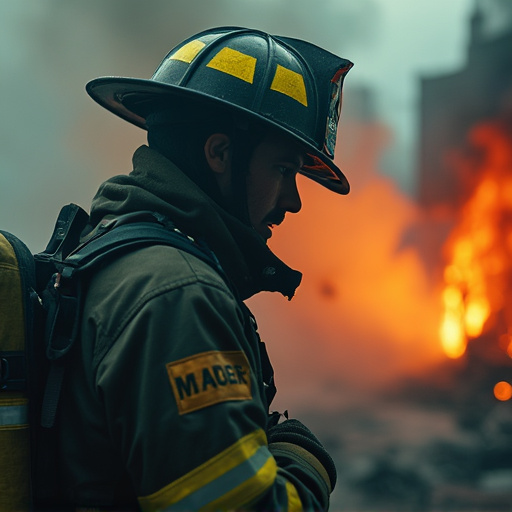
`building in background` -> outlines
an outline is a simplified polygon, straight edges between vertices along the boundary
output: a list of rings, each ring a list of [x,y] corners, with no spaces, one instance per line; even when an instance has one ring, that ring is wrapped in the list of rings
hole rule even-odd
[[[460,174],[454,170],[451,154],[453,150],[464,146],[469,132],[477,123],[512,113],[512,20],[502,18],[509,16],[508,12],[487,12],[482,1],[481,6],[477,6],[472,16],[466,64],[464,68],[454,73],[441,76],[423,78],[421,82],[420,103],[420,120],[418,162],[418,182],[417,197],[422,206],[429,209],[441,205],[459,206],[467,194],[467,187],[462,183]],[[496,23],[493,18],[499,18],[501,14],[501,24]]]

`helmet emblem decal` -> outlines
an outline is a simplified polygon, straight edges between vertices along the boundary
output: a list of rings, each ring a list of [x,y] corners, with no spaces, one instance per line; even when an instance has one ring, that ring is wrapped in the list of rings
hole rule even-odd
[[[308,106],[306,89],[303,76],[300,74],[294,71],[284,67],[278,64],[276,70],[274,78],[270,87],[273,90],[286,95],[294,99],[306,107]]]
[[[331,82],[330,98],[324,145],[324,151],[331,159],[334,155],[336,141],[338,123],[341,111],[341,107],[342,87],[341,87],[343,75],[341,73],[347,69],[341,69],[333,78]]]
[[[217,70],[230,75],[252,84],[253,82],[257,59],[251,56],[232,49],[228,47],[224,47],[215,55],[207,65],[207,67]]]
[[[173,54],[169,58],[173,60],[178,60],[190,64],[200,51],[205,47],[205,43],[204,43],[198,39],[191,41],[180,48]]]

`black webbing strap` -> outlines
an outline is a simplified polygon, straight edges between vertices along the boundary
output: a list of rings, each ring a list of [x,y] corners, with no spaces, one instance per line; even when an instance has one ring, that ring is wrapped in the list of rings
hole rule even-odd
[[[88,271],[102,263],[111,260],[114,256],[118,257],[125,253],[144,247],[152,245],[169,245],[192,254],[210,265],[224,277],[224,273],[214,253],[203,243],[187,236],[178,230],[171,229],[155,222],[139,222],[132,224],[122,224],[96,238],[92,239],[67,257],[63,263],[62,278],[68,279],[79,273]]]
[[[64,375],[64,365],[62,364],[52,363],[47,378],[44,396],[43,399],[41,415],[41,426],[45,428],[50,428],[54,426],[58,403]]]
[[[191,238],[174,228],[160,224],[156,218],[154,222],[136,222],[137,216],[131,215],[132,223],[121,223],[91,239],[75,250],[61,263],[57,263],[60,273],[57,289],[48,289],[45,296],[48,303],[47,337],[47,357],[52,361],[43,399],[41,425],[50,429],[55,422],[64,373],[64,366],[61,360],[70,350],[79,334],[80,316],[82,303],[81,284],[83,276],[125,254],[144,247],[155,245],[168,245],[187,252],[197,257],[211,266],[229,283],[215,255],[206,245]],[[60,287],[63,291],[59,292]]]

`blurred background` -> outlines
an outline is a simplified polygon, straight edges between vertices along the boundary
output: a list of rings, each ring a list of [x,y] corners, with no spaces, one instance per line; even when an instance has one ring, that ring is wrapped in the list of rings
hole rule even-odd
[[[338,198],[307,179],[299,182],[304,208],[274,232],[271,247],[286,263],[304,273],[303,283],[292,302],[268,292],[250,300],[277,374],[278,395],[274,406],[307,423],[328,447],[339,469],[338,485],[332,497],[332,510],[361,511],[512,510],[512,2],[508,0],[251,0],[89,0],[85,2],[58,0],[1,0],[0,13],[0,227],[21,237],[34,252],[44,249],[60,207],[73,201],[86,209],[102,180],[130,171],[132,151],[146,142],[145,133],[101,109],[84,92],[86,81],[104,75],[150,77],[166,53],[183,38],[212,26],[241,25],[308,40],[356,63],[346,79],[336,158],[351,183],[351,194]]]

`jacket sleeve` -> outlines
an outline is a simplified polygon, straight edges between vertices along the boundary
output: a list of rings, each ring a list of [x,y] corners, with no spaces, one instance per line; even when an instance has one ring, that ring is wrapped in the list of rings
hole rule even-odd
[[[242,308],[219,277],[206,275],[152,288],[132,304],[108,339],[97,344],[109,348],[100,350],[95,378],[97,392],[103,402],[110,436],[127,468],[142,510],[214,510],[237,509],[266,510],[322,510],[327,509],[330,489],[319,460],[305,449],[288,450],[283,442],[271,452],[267,439],[267,408],[262,383],[258,349],[248,338]]]

